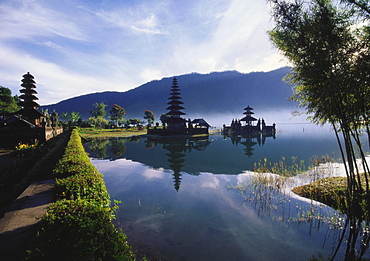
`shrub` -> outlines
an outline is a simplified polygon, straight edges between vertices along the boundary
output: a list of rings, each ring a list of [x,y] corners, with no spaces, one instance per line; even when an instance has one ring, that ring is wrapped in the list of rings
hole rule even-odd
[[[43,227],[39,233],[37,247],[29,252],[28,260],[135,260],[135,257],[130,247],[127,243],[125,234],[117,230],[111,221],[114,217],[113,213],[116,207],[110,207],[110,198],[103,179],[103,175],[93,166],[84,149],[77,129],[73,129],[64,154],[53,171],[56,178],[56,183],[55,188],[57,201],[51,205],[42,220]]]
[[[115,228],[111,221],[113,216],[112,209],[104,208],[88,201],[80,200],[61,200],[52,205],[43,219],[43,228],[39,234],[38,248],[31,253],[28,260],[135,260],[133,253],[126,241],[126,236]]]
[[[106,207],[110,205],[110,197],[106,189],[105,184],[100,173],[95,174],[87,173],[86,174],[82,174],[71,176],[67,178],[63,179],[58,179],[56,182],[56,192],[57,198],[62,199],[72,199],[70,200],[79,199],[83,199],[89,201],[93,201]]]

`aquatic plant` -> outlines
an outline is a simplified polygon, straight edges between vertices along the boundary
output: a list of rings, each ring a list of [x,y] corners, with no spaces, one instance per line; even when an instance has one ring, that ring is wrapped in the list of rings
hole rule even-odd
[[[353,215],[347,215],[348,204],[346,196],[347,186],[347,181],[346,177],[334,177],[338,164],[333,162],[330,157],[323,157],[321,158],[315,158],[315,162],[308,171],[299,174],[299,178],[305,179],[308,185],[301,186],[293,188],[293,192],[311,199],[311,204],[305,208],[299,205],[291,205],[289,192],[291,194],[289,187],[294,186],[296,177],[273,174],[268,166],[273,166],[277,164],[269,164],[266,159],[260,165],[259,172],[251,173],[247,182],[234,185],[229,185],[228,189],[236,191],[242,195],[244,202],[255,207],[258,211],[258,215],[265,215],[281,222],[310,223],[310,228],[315,228],[319,229],[324,223],[328,225],[331,231],[328,235],[334,233],[337,240],[334,244],[333,255],[329,257],[325,260],[333,260],[336,256],[341,255],[345,256],[347,260],[362,260],[370,254],[368,253],[370,238],[370,222],[365,212],[353,212]],[[342,212],[323,210],[323,206],[312,200],[317,200],[337,209],[342,210]],[[324,260],[319,256],[313,256],[311,260]],[[285,170],[289,168],[283,167],[283,173],[287,173]],[[359,206],[356,210],[362,209]]]
[[[291,161],[292,162],[288,163],[286,158],[282,157],[278,162],[269,162],[267,158],[262,159],[258,162],[254,163],[254,172],[261,173],[272,173],[287,177],[293,176],[306,170],[307,170],[307,168],[303,160],[297,161],[297,157],[293,156],[291,157]]]

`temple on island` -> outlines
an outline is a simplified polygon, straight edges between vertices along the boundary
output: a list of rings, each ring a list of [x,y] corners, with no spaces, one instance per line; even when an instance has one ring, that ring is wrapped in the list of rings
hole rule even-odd
[[[182,110],[186,109],[181,105],[185,104],[181,101],[181,95],[179,85],[176,77],[174,77],[172,83],[168,105],[170,105],[165,109],[169,111],[163,116],[162,123],[163,127],[160,128],[156,126],[157,127],[148,128],[147,134],[150,135],[171,136],[176,135],[188,135],[209,134],[209,129],[210,125],[203,119],[193,119],[195,120],[181,118],[183,115],[187,115]]]
[[[19,105],[21,109],[5,117],[0,120],[0,141],[3,146],[13,146],[19,143],[32,144],[39,142],[43,142],[56,136],[63,132],[63,128],[58,125],[58,121],[55,112],[48,116],[37,110],[40,105],[36,102],[37,98],[36,84],[33,76],[29,72],[23,76],[21,87],[23,87],[20,91],[21,95],[19,96],[20,100]]]
[[[265,121],[263,118],[258,120],[254,117],[252,115],[254,114],[253,109],[249,105],[245,108],[243,109],[246,111],[242,114],[246,115],[241,119],[233,119],[230,126],[223,125],[223,133],[227,135],[236,135],[257,134],[264,134],[269,135],[274,134],[276,133],[275,122],[274,124],[270,126],[266,125]]]

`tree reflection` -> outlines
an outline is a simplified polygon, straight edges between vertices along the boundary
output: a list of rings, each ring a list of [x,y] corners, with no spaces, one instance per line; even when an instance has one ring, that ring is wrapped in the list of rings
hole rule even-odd
[[[110,143],[111,149],[110,149],[114,157],[119,157],[126,152],[126,148],[125,144],[127,141],[127,139],[113,138],[114,139],[110,139]]]
[[[348,215],[348,212],[346,216],[343,213],[344,218],[342,223],[340,236],[338,240],[337,246],[333,255],[329,260],[335,260],[340,257],[342,253],[340,253],[341,247],[345,248],[343,256],[343,260],[354,260],[358,261],[363,260],[370,260],[369,248],[370,234],[370,224],[369,220],[364,220],[355,216]]]
[[[98,159],[106,159],[115,160],[118,158],[122,158],[126,151],[126,142],[138,142],[141,138],[137,136],[132,136],[134,137],[126,138],[117,137],[106,139],[108,138],[99,138],[89,139],[89,143],[85,144],[85,147],[91,156]]]
[[[95,157],[98,158],[103,159],[107,157],[107,146],[109,142],[109,140],[107,139],[99,139],[95,138],[97,139],[91,139],[89,143],[89,147],[92,152],[95,153]]]

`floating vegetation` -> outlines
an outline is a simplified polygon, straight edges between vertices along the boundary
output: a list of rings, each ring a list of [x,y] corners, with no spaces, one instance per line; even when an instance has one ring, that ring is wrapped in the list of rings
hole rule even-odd
[[[310,223],[310,234],[312,229],[320,229],[325,223],[329,229],[328,234],[337,241],[333,243],[333,252],[332,256],[326,259],[319,255],[318,257],[313,256],[311,260],[334,260],[335,257],[344,256],[344,260],[370,260],[364,258],[369,258],[370,226],[369,218],[362,213],[368,213],[365,209],[359,214],[353,215],[348,215],[346,197],[347,185],[347,181],[346,177],[334,177],[338,166],[330,157],[325,156],[323,157],[314,157],[312,161],[313,163],[307,171],[303,172],[305,168],[303,162],[297,163],[287,166],[285,158],[276,163],[269,163],[266,158],[255,165],[255,172],[250,174],[247,181],[236,185],[229,185],[227,189],[236,191],[241,194],[245,203],[253,206],[258,210],[258,214],[267,216],[271,218],[275,221],[290,223]],[[297,203],[294,205],[291,200],[292,196],[292,191],[297,194],[312,200],[307,208]],[[297,179],[309,184],[296,187]],[[329,208],[317,202],[321,202],[333,208]],[[363,209],[368,205],[363,203]],[[297,160],[293,156],[292,161]],[[338,209],[343,211],[336,211],[333,209]],[[365,176],[360,178],[365,179]]]
[[[299,204],[295,204],[291,202],[292,193],[289,189],[295,181],[287,177],[269,173],[252,173],[249,177],[247,182],[239,183],[236,185],[228,185],[227,189],[236,191],[238,193],[243,197],[243,202],[256,208],[260,216],[267,216],[277,221],[296,222],[317,222],[318,227],[320,223],[324,222],[329,224],[337,222],[337,220],[342,215],[335,211],[331,211],[326,208],[323,210],[325,206],[314,201],[310,202],[309,207],[304,207]]]
[[[338,209],[345,204],[345,195],[347,187],[347,181],[345,177],[327,177],[329,178],[324,178],[313,182],[309,184],[296,187],[291,190],[298,195],[318,201],[330,206],[336,209]]]
[[[306,196],[315,191],[311,189],[305,194],[297,193],[299,189],[305,187],[296,185],[302,182],[306,184],[315,181],[322,182],[323,178],[328,177],[324,181],[323,186],[329,191],[334,185],[328,186],[330,180],[343,179],[331,177],[336,174],[337,166],[334,162],[333,158],[327,155],[315,156],[311,158],[311,164],[308,168],[303,161],[297,161],[297,157],[291,157],[291,164],[288,164],[286,158],[282,157],[278,162],[272,163],[265,159],[255,164],[254,172],[249,177],[248,182],[228,186],[228,189],[238,191],[243,197],[245,203],[252,204],[259,209],[259,213],[263,212],[269,216],[273,216],[276,220],[292,222],[295,221],[300,222],[315,221],[331,224],[337,223],[337,219],[342,219],[342,214],[332,211],[334,213],[322,213],[323,206],[314,200],[321,202],[330,206],[333,206],[322,200],[318,200],[319,198],[310,197]],[[291,207],[290,203],[292,195],[292,191],[301,196],[311,199],[311,203],[308,209],[297,205]],[[333,196],[333,201],[337,200],[339,192]],[[329,199],[329,192],[321,195]],[[337,191],[342,191],[344,187],[340,186]],[[275,215],[270,214],[273,209]]]

